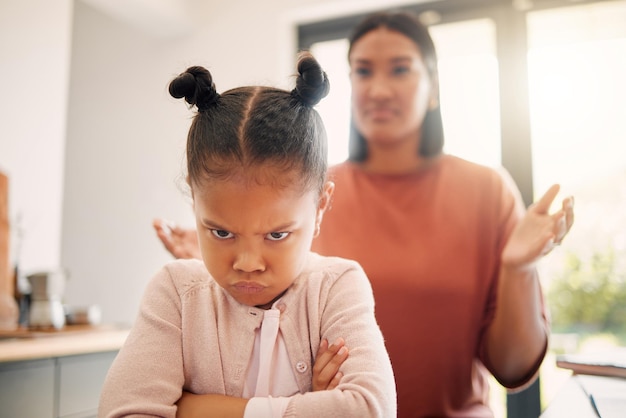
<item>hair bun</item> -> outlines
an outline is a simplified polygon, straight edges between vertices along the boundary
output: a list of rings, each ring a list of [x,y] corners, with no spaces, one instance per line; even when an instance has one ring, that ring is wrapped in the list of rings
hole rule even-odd
[[[170,95],[177,99],[184,97],[186,102],[197,107],[199,111],[203,111],[217,102],[219,95],[216,90],[210,72],[202,66],[195,66],[189,68],[170,82],[169,89]]]
[[[312,106],[316,105],[323,98],[328,95],[330,88],[330,84],[327,75],[323,70],[318,62],[310,52],[304,52],[300,54],[297,65],[298,75],[296,82],[296,87],[292,90],[292,94],[307,105]]]

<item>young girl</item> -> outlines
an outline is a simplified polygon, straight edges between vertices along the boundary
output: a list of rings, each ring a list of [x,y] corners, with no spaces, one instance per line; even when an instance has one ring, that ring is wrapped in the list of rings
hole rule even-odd
[[[188,175],[203,261],[180,260],[169,263],[151,280],[144,295],[137,320],[109,372],[101,394],[99,417],[141,416],[300,417],[396,417],[396,395],[392,369],[374,313],[374,300],[368,280],[358,263],[334,257],[322,257],[310,251],[312,240],[318,233],[335,185],[326,180],[326,133],[314,105],[328,93],[329,82],[314,57],[306,53],[299,58],[296,88],[290,92],[268,87],[241,87],[217,94],[210,72],[201,67],[192,67],[171,82],[170,94],[198,107],[188,135],[187,152]]]

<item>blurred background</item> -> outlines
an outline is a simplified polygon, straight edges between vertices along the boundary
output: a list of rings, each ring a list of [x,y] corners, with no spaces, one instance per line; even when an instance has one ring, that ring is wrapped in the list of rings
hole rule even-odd
[[[626,83],[626,1],[542,0],[441,0],[437,1],[353,0],[125,0],[0,0],[0,170],[9,176],[9,212],[11,224],[11,260],[24,272],[62,269],[69,275],[64,294],[65,303],[101,306],[103,323],[132,324],[145,286],[156,270],[170,259],[153,232],[151,220],[160,216],[192,226],[191,210],[183,179],[185,137],[192,113],[166,93],[169,81],[190,65],[203,65],[212,71],[219,92],[243,84],[270,84],[291,89],[297,50],[312,49],[331,78],[331,94],[318,106],[329,132],[331,164],[347,157],[350,90],[346,55],[348,30],[368,11],[394,7],[413,9],[429,24],[439,55],[441,100],[446,136],[446,151],[474,161],[510,170],[528,205],[554,182],[562,185],[561,197],[575,195],[576,222],[566,241],[539,265],[553,324],[550,352],[541,369],[541,403],[547,405],[571,373],[554,367],[554,354],[626,345]],[[504,415],[505,394],[494,381],[493,404]]]

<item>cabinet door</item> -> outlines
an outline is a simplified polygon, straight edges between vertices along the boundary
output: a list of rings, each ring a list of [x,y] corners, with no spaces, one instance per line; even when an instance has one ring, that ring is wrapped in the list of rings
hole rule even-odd
[[[84,418],[96,416],[100,393],[108,370],[118,352],[105,352],[100,353],[62,357],[57,359],[57,365],[59,372],[59,418]]]
[[[29,417],[54,418],[55,398],[54,394],[55,378],[55,363],[53,359],[13,362],[0,364],[0,417],[12,418],[17,417]]]

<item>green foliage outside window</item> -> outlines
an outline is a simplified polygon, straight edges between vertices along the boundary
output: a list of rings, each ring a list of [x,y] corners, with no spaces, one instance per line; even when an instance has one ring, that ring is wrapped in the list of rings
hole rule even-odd
[[[587,260],[583,260],[579,255],[572,253],[566,254],[564,269],[553,279],[547,293],[548,304],[551,312],[553,331],[562,332],[574,332],[582,334],[609,333],[614,334],[622,341],[626,341],[626,270],[624,266],[624,256],[617,254],[612,248],[602,252],[596,252]]]

